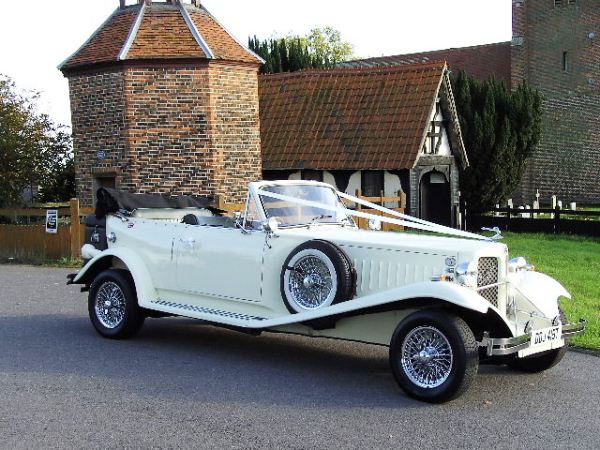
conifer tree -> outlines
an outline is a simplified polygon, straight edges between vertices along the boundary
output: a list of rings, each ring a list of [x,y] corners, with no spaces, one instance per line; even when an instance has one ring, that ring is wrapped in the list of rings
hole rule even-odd
[[[542,98],[538,91],[531,88],[524,82],[511,92],[503,82],[491,78],[481,83],[462,71],[452,77],[453,89],[461,126],[463,138],[470,165],[461,175],[461,192],[469,209],[483,211],[507,199],[517,187],[523,174],[527,161],[533,154],[539,142],[541,132]]]

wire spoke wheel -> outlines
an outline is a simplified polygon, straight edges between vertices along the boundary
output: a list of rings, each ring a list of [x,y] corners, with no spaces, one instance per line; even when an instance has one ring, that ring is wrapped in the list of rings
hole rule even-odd
[[[302,308],[309,310],[321,307],[329,300],[334,289],[335,284],[335,270],[329,261],[316,254],[307,254],[297,259],[292,266],[289,267],[289,274],[287,282],[287,289],[290,294],[290,299]]]
[[[290,313],[301,313],[327,307],[337,303],[351,299],[353,295],[355,281],[351,264],[346,255],[335,245],[326,241],[315,240],[306,242],[293,249],[283,264],[280,279],[280,289],[283,302]]]
[[[435,388],[443,384],[449,377],[452,369],[453,361],[453,353],[451,345],[445,335],[439,330],[430,326],[421,326],[410,331],[406,336],[402,344],[402,353],[401,362],[403,370],[412,383],[422,388]]]
[[[109,281],[102,284],[98,290],[95,297],[95,303],[94,307],[97,318],[103,326],[109,329],[117,328],[121,323],[125,315],[126,307],[126,301],[124,292],[119,285],[111,281]]]

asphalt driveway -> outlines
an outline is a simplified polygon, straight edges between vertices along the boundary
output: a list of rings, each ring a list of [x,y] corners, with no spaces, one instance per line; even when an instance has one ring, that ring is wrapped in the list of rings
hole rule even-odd
[[[570,351],[559,366],[543,374],[529,375],[517,374],[503,367],[483,366],[470,392],[454,402],[437,406],[425,404],[407,398],[396,385],[388,367],[386,348],[318,339],[268,334],[252,337],[178,318],[148,320],[139,337],[129,341],[110,341],[98,337],[87,318],[86,297],[76,286],[64,286],[65,276],[71,270],[18,266],[0,266],[0,448],[283,448],[287,449],[394,448],[504,448],[509,449],[600,448],[600,358]]]

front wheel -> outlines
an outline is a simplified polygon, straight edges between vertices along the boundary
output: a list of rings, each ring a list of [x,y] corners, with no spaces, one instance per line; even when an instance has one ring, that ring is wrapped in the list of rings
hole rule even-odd
[[[442,403],[456,398],[468,389],[478,371],[478,346],[472,331],[462,319],[448,312],[432,310],[417,312],[409,316],[398,325],[391,340],[390,353],[390,362],[393,374],[400,387],[411,397],[431,403]]]
[[[122,339],[131,337],[137,333],[143,324],[145,318],[137,303],[137,299],[132,278],[128,272],[112,269],[101,272],[94,280],[90,288],[88,300],[88,310],[91,321],[97,332],[102,336],[113,339]]]
[[[508,366],[512,369],[528,373],[538,373],[550,369],[559,363],[564,356],[567,350],[567,343],[563,347],[547,351],[522,358],[515,358],[508,362]]]

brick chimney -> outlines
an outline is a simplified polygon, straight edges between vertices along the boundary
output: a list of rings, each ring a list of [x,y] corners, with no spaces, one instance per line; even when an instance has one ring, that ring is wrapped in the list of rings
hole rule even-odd
[[[120,6],[86,43],[59,67],[69,80],[78,195],[84,204],[91,205],[95,188],[105,184],[133,192],[185,194],[221,194],[231,201],[241,201],[248,182],[261,178],[261,162],[258,105],[258,69],[262,60],[233,38],[208,11],[194,2],[140,0],[132,5],[120,0]]]

